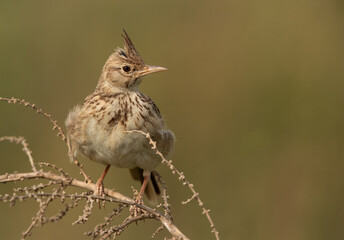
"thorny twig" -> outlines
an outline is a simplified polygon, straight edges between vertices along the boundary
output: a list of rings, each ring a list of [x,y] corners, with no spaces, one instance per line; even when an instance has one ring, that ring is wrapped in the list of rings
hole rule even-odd
[[[154,215],[147,213],[142,214],[137,216],[130,216],[125,219],[122,224],[118,225],[119,226],[114,226],[108,229],[105,233],[100,240],[104,240],[109,238],[112,235],[116,236],[122,233],[124,229],[128,227],[131,223],[135,223],[142,220],[146,219],[150,219],[150,218],[154,219],[155,218]]]
[[[199,194],[194,188],[193,184],[188,181],[185,176],[183,172],[179,171],[172,163],[172,160],[166,160],[166,159],[161,152],[157,149],[156,142],[154,142],[150,136],[150,134],[139,130],[131,130],[133,131],[128,131],[128,133],[134,133],[134,132],[142,134],[148,139],[152,147],[152,150],[155,150],[156,154],[160,157],[163,164],[167,165],[174,175],[176,174],[178,175],[178,179],[183,182],[183,185],[186,185],[190,189],[193,194],[192,197],[181,203],[184,205],[190,202],[194,199],[196,199],[198,203],[198,204],[202,209],[202,214],[205,214],[208,220],[213,233],[215,235],[216,239],[220,239],[219,237],[219,233],[216,229],[212,219],[209,213],[210,210],[205,208],[203,203],[199,196]]]
[[[8,195],[0,196],[0,201],[13,203],[17,200],[24,200],[28,198],[35,198],[46,196],[53,198],[59,197],[64,198],[72,197],[73,198],[88,198],[96,199],[104,201],[125,204],[129,206],[135,206],[143,211],[153,215],[155,219],[161,222],[167,229],[171,234],[179,239],[188,239],[172,222],[169,217],[164,215],[153,209],[141,204],[137,204],[134,200],[108,188],[104,188],[104,192],[106,196],[98,196],[91,193],[81,195],[77,194],[69,195],[65,193],[55,193],[51,194],[47,193],[31,193],[24,196],[20,196],[16,195],[12,196]],[[38,179],[38,178],[51,180],[64,186],[74,186],[93,191],[96,189],[96,185],[92,183],[87,183],[71,178],[67,178],[62,175],[57,175],[50,172],[45,172],[41,170],[36,172],[20,173],[16,173],[0,175],[0,183],[14,182],[21,181],[28,179]],[[30,230],[35,226],[36,222],[31,226],[30,224]],[[40,217],[40,213],[36,215]],[[49,202],[45,204],[47,205],[50,201],[48,198]],[[45,208],[43,212],[44,214]]]
[[[35,110],[37,114],[41,114],[47,118],[53,125],[53,130],[57,130],[58,132],[57,136],[61,137],[63,141],[65,141],[67,140],[65,135],[62,129],[57,123],[57,121],[52,118],[50,114],[48,114],[41,109],[36,106],[36,105],[29,102],[23,99],[13,98],[15,97],[10,98],[6,98],[0,97],[0,101],[4,101],[10,104],[18,104],[23,105],[26,107],[28,106]]]
[[[95,226],[94,230],[89,232],[85,233],[86,236],[90,236],[94,239],[100,235],[101,237],[105,232],[106,231],[104,228],[109,225],[110,225],[110,223],[113,219],[116,216],[120,215],[120,214],[125,207],[127,207],[127,205],[123,204],[119,204],[119,205],[118,209],[113,209],[113,211],[108,215],[109,216],[104,218],[105,221]]]
[[[36,172],[37,172],[32,155],[32,151],[29,148],[27,142],[25,138],[21,136],[20,137],[10,136],[4,136],[0,138],[0,141],[2,141],[6,140],[11,142],[15,142],[17,144],[21,144],[23,147],[23,149],[22,149],[28,157],[33,171]]]
[[[86,222],[87,220],[88,222],[88,218],[92,213],[93,205],[94,201],[95,200],[91,198],[93,197],[89,197],[87,200],[83,213],[83,215],[79,216],[78,220],[77,220],[71,224],[74,224],[72,225],[78,224],[82,224]]]
[[[40,200],[39,203],[40,203],[40,207],[29,227],[22,233],[22,238],[20,239],[24,239],[31,234],[31,232],[34,226],[40,226],[44,224],[44,213],[45,213],[48,206],[54,199],[55,195],[59,192],[65,187],[61,185],[61,186],[52,193],[51,196],[50,195],[46,201],[44,201],[44,202]],[[37,197],[36,199],[38,199]]]

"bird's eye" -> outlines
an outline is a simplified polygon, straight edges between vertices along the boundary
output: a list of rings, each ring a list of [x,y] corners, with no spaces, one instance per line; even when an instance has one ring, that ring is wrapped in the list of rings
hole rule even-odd
[[[128,73],[131,69],[129,66],[124,66],[122,67],[123,71]]]

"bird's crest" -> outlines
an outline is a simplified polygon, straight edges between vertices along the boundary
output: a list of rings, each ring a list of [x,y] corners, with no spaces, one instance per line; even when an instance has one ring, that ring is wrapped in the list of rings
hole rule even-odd
[[[124,39],[124,49],[120,48],[117,48],[116,51],[119,57],[128,62],[139,66],[144,66],[145,64],[142,58],[139,54],[130,38],[125,30],[123,28],[124,35],[122,35]]]

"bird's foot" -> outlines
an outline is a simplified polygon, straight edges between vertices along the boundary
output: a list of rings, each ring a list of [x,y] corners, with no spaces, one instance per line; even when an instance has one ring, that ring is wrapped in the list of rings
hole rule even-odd
[[[96,184],[94,192],[95,195],[99,196],[103,196],[104,194],[104,190],[103,181],[110,167],[110,165],[107,165],[104,171],[97,181]]]
[[[143,198],[141,194],[140,193],[137,197],[136,195],[135,202],[138,204],[143,204]]]
[[[104,194],[104,189],[103,182],[99,179],[96,184],[94,192],[94,195],[99,196],[103,196]],[[101,209],[101,201],[100,199],[96,199],[96,201],[98,204],[99,209]],[[103,204],[104,206],[104,201]]]
[[[138,207],[136,206],[138,205],[131,205],[129,209],[130,215],[134,217],[138,216],[144,213],[142,209]],[[134,196],[135,202],[136,204],[141,205],[143,204],[143,198],[141,194],[136,194],[138,195]]]
[[[95,186],[94,195],[99,196],[103,196],[104,194],[104,190],[103,181],[110,167],[110,165],[107,165],[105,169],[100,177],[97,181]],[[100,207],[100,201],[98,201],[99,205],[99,209]]]
[[[94,192],[94,195],[101,196],[105,195],[104,194],[104,190],[103,181],[100,180],[102,179],[99,179],[96,184]]]
[[[129,209],[130,214],[132,217],[136,217],[143,214],[144,212],[144,210],[143,210],[137,206],[135,205],[131,205]],[[142,200],[141,203],[142,205]],[[139,202],[138,204],[140,204]]]

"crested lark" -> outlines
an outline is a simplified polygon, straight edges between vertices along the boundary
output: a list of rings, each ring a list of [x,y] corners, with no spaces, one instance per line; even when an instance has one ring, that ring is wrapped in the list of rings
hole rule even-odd
[[[150,134],[151,138],[157,143],[157,148],[164,156],[168,156],[174,146],[174,136],[173,132],[165,128],[163,120],[158,108],[150,98],[139,91],[139,85],[145,75],[166,70],[166,68],[156,66],[146,65],[134,46],[126,32],[124,30],[124,49],[118,48],[110,56],[104,66],[97,86],[94,92],[85,98],[82,106],[76,106],[70,112],[66,120],[69,154],[72,160],[76,157],[77,151],[81,152],[92,160],[107,166],[97,183],[96,194],[103,194],[103,180],[111,165],[123,168],[129,168],[133,178],[142,182],[139,198],[145,193],[150,201],[156,202],[159,188],[154,177],[151,173],[161,161],[152,149],[146,137],[140,133],[127,131],[140,130]]]

